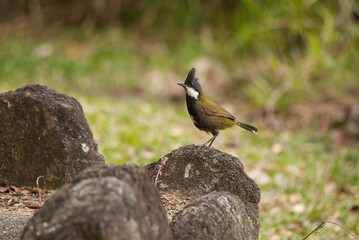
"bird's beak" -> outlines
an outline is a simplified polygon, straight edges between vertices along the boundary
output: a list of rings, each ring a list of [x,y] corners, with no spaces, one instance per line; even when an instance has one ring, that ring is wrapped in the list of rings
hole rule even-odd
[[[183,87],[185,87],[185,83],[183,82],[178,82],[177,84]]]

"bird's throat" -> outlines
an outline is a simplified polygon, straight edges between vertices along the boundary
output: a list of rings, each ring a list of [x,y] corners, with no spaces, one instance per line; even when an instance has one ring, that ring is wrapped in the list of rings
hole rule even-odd
[[[199,96],[199,92],[194,89],[194,88],[186,86],[185,88],[187,96],[191,97],[197,100],[198,100]]]

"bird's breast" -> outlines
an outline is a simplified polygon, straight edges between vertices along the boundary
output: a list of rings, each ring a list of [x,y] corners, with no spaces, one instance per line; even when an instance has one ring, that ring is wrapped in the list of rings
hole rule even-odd
[[[192,97],[188,96],[186,98],[187,105],[187,109],[193,122],[196,123],[198,123],[200,119],[200,116],[201,112],[198,106],[197,100]]]
[[[205,131],[210,132],[216,129],[220,123],[218,120],[208,116],[203,112],[198,104],[197,100],[191,97],[187,97],[187,108],[190,116],[195,126],[201,130]]]

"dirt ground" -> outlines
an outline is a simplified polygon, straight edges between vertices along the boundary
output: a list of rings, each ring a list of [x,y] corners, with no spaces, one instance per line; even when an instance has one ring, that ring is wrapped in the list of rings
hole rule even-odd
[[[40,195],[38,188],[18,188],[14,186],[8,187],[0,187],[0,239],[12,240],[16,240],[20,239],[22,231],[28,221],[39,208],[41,208],[45,201],[50,195],[53,191],[46,190],[48,191],[40,190]]]

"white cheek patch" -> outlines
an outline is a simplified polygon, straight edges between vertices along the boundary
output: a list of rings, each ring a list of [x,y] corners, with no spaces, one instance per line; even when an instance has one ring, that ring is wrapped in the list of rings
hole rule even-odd
[[[198,100],[199,92],[198,92],[194,89],[191,87],[187,87],[186,85],[185,90],[186,88],[186,93],[190,96],[196,99],[197,100]]]

